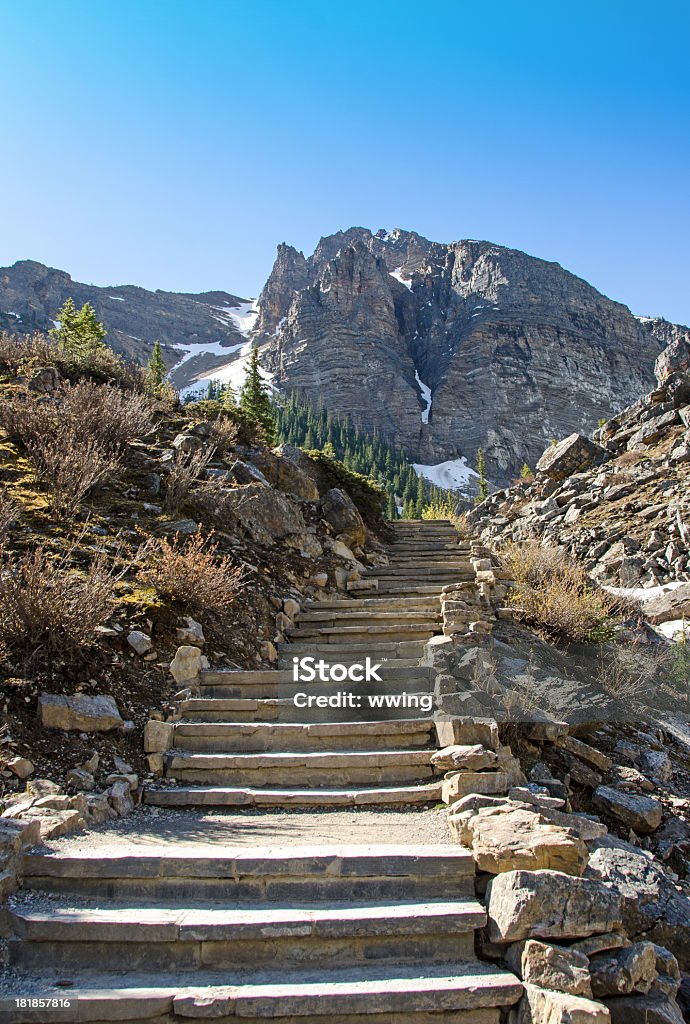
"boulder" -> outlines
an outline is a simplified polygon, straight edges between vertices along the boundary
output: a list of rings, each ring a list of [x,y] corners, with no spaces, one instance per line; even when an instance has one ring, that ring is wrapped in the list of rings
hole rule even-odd
[[[144,735],[144,746],[145,752],[150,753],[163,752],[168,750],[172,746],[173,742],[174,727],[172,723],[165,722],[154,720],[149,720],[145,726]]]
[[[95,787],[95,783],[94,776],[83,768],[76,768],[67,772],[65,779],[68,786],[74,789],[82,791],[92,791]]]
[[[444,778],[442,784],[442,799],[445,803],[449,804],[461,797],[475,793],[479,794],[506,795],[508,787],[508,777],[502,772],[478,772],[467,771],[447,774]]]
[[[550,869],[581,876],[587,864],[587,848],[584,842],[564,828],[549,823],[538,812],[508,803],[497,807],[489,806],[451,818],[451,825],[455,826],[461,842],[470,847],[479,869],[494,874],[521,869],[532,871],[539,869]]]
[[[202,665],[202,654],[198,647],[187,645],[182,645],[177,650],[174,658],[170,665],[170,671],[177,684],[181,686],[196,682],[201,671]]]
[[[583,953],[586,957],[591,957],[599,953],[614,949],[620,949],[630,947],[631,941],[621,932],[610,932],[579,940],[568,947],[574,951]]]
[[[663,809],[662,804],[654,798],[627,793],[617,788],[602,785],[596,788],[593,795],[593,803],[600,811],[610,814],[626,826],[632,829],[639,834],[648,834],[653,832],[661,825]]]
[[[602,1004],[589,999],[561,992],[547,990],[531,984],[525,984],[525,992],[518,1009],[517,1024],[609,1024],[610,1020],[609,1010]]]
[[[120,780],[113,783],[109,791],[109,798],[112,806],[119,816],[124,816],[130,812],[135,805],[130,793],[130,783],[124,780]]]
[[[677,1003],[663,994],[650,993],[646,995],[637,994],[608,999],[606,1004],[610,1013],[611,1024],[684,1024],[685,1019]]]
[[[626,995],[634,991],[644,993],[648,992],[657,976],[656,961],[656,946],[650,942],[639,942],[628,947],[607,955],[593,957],[590,962],[590,970],[593,994],[598,998],[616,995]]]
[[[583,435],[573,433],[556,444],[548,447],[537,463],[537,470],[553,480],[563,480],[575,473],[593,466],[597,462],[605,455],[604,449]]]
[[[574,950],[530,939],[511,947],[505,958],[508,964],[518,975],[524,981],[541,987],[592,999],[592,989],[589,971],[589,962],[586,956]]]
[[[183,644],[198,645],[203,645],[205,641],[202,625],[192,618],[187,616],[184,620],[185,626],[176,628],[176,637],[179,642]]]
[[[363,520],[355,504],[347,493],[337,488],[331,488],[321,500],[321,511],[323,516],[333,529],[336,534],[341,536],[348,546],[361,547],[364,542],[366,533]]]
[[[625,931],[631,938],[644,938],[670,950],[677,958],[681,968],[690,972],[690,899],[677,891],[673,883],[660,866],[655,863],[651,856],[629,844],[607,837],[590,855],[586,877],[603,883],[621,899],[622,919]]]
[[[38,705],[39,719],[44,728],[59,729],[66,731],[93,732],[102,732],[123,728],[124,724],[114,699],[105,695],[90,696],[85,694],[76,694],[71,696],[43,693],[39,698]]]
[[[652,623],[657,623],[690,617],[690,583],[683,582],[663,587],[650,589],[649,597],[640,595],[639,598],[644,616]]]
[[[498,726],[495,720],[490,718],[450,717],[437,717],[435,724],[437,739],[440,746],[445,747],[453,745],[469,745],[480,744],[488,749],[498,750],[499,746]]]
[[[513,870],[498,875],[490,882],[488,914],[490,939],[497,942],[512,942],[527,938],[582,938],[599,933],[611,932],[619,927],[621,922],[621,898],[607,886],[593,879],[577,877],[551,870]]]
[[[690,369],[690,344],[686,338],[678,337],[662,351],[656,360],[654,370],[658,383],[662,384],[675,373],[687,373]]]
[[[7,767],[18,779],[24,779],[31,775],[35,769],[33,763],[29,760],[20,756],[16,756],[9,759],[7,763]]]
[[[306,501],[319,501],[319,490],[316,478],[318,471],[315,465],[304,452],[290,445],[285,445],[276,452],[265,449],[252,448],[247,450],[246,455],[253,469],[258,468],[266,481],[279,490]]]
[[[271,486],[265,475],[254,465],[237,459],[233,464],[231,471],[228,471],[237,483],[241,485],[257,483],[265,487]]]
[[[480,743],[470,745],[453,745],[443,748],[431,756],[431,763],[440,770],[449,770],[462,768],[477,770],[492,766],[498,760],[495,751],[485,749]]]
[[[138,655],[142,656],[146,654],[151,650],[153,646],[151,638],[143,632],[138,630],[133,630],[128,634],[127,639],[128,644]]]
[[[306,533],[306,525],[299,507],[285,495],[275,489],[254,483],[227,491],[224,504],[228,514],[258,543],[268,547],[289,536]]]

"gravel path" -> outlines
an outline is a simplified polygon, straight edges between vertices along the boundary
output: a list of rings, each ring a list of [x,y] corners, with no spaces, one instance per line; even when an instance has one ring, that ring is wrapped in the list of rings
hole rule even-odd
[[[82,850],[174,844],[178,846],[221,844],[232,846],[277,846],[331,844],[440,844],[453,842],[447,825],[445,808],[392,810],[374,809],[266,811],[254,810],[230,813],[207,811],[182,811],[143,807],[126,817],[87,831],[46,842],[45,847],[75,854]]]

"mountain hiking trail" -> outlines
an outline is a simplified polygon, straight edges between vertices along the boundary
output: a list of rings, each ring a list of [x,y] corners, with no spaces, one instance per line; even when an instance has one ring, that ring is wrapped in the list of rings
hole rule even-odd
[[[473,855],[450,839],[440,802],[442,775],[429,760],[438,747],[432,705],[433,671],[419,664],[425,643],[442,630],[440,594],[445,585],[474,579],[469,549],[448,521],[395,523],[389,564],[366,572],[356,597],[314,602],[304,609],[273,671],[204,672],[197,693],[179,702],[174,722],[155,723],[167,741],[162,779],[145,790],[143,805],[130,817],[87,833],[50,842],[24,855],[23,887],[11,899],[10,965],[0,986],[0,1021],[178,1024],[189,1019],[324,1024],[498,1024],[503,1009],[518,1002],[523,986],[512,974],[476,958],[474,934],[486,924],[486,910],[475,897]],[[356,678],[306,682],[293,679],[294,658],[312,658],[340,666]]]

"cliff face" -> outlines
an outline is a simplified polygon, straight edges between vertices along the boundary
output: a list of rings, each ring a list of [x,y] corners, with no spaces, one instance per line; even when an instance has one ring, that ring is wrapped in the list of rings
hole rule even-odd
[[[408,232],[376,233],[356,228],[322,239],[310,258],[281,245],[274,269],[261,295],[257,337],[264,347],[264,360],[281,390],[301,390],[336,413],[347,414],[368,430],[376,429],[404,447],[417,463],[438,463],[465,454],[473,462],[477,448],[483,446],[491,478],[503,482],[518,471],[523,462],[533,463],[550,439],[568,432],[592,430],[599,420],[628,405],[651,387],[654,360],[665,337],[652,331],[657,322],[644,322],[559,266],[487,242],[463,241],[444,246]]]

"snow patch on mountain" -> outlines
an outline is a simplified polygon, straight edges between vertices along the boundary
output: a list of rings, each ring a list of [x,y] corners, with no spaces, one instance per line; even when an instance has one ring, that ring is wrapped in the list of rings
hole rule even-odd
[[[421,413],[421,420],[423,424],[428,424],[430,411],[432,406],[432,395],[430,387],[422,382],[420,378],[417,370],[415,370],[415,380],[420,389],[422,399],[426,402],[426,407]]]
[[[430,482],[444,489],[453,490],[467,490],[471,478],[478,478],[477,472],[467,465],[466,456],[455,460],[450,460],[434,465],[413,464],[413,468],[417,474]]]

